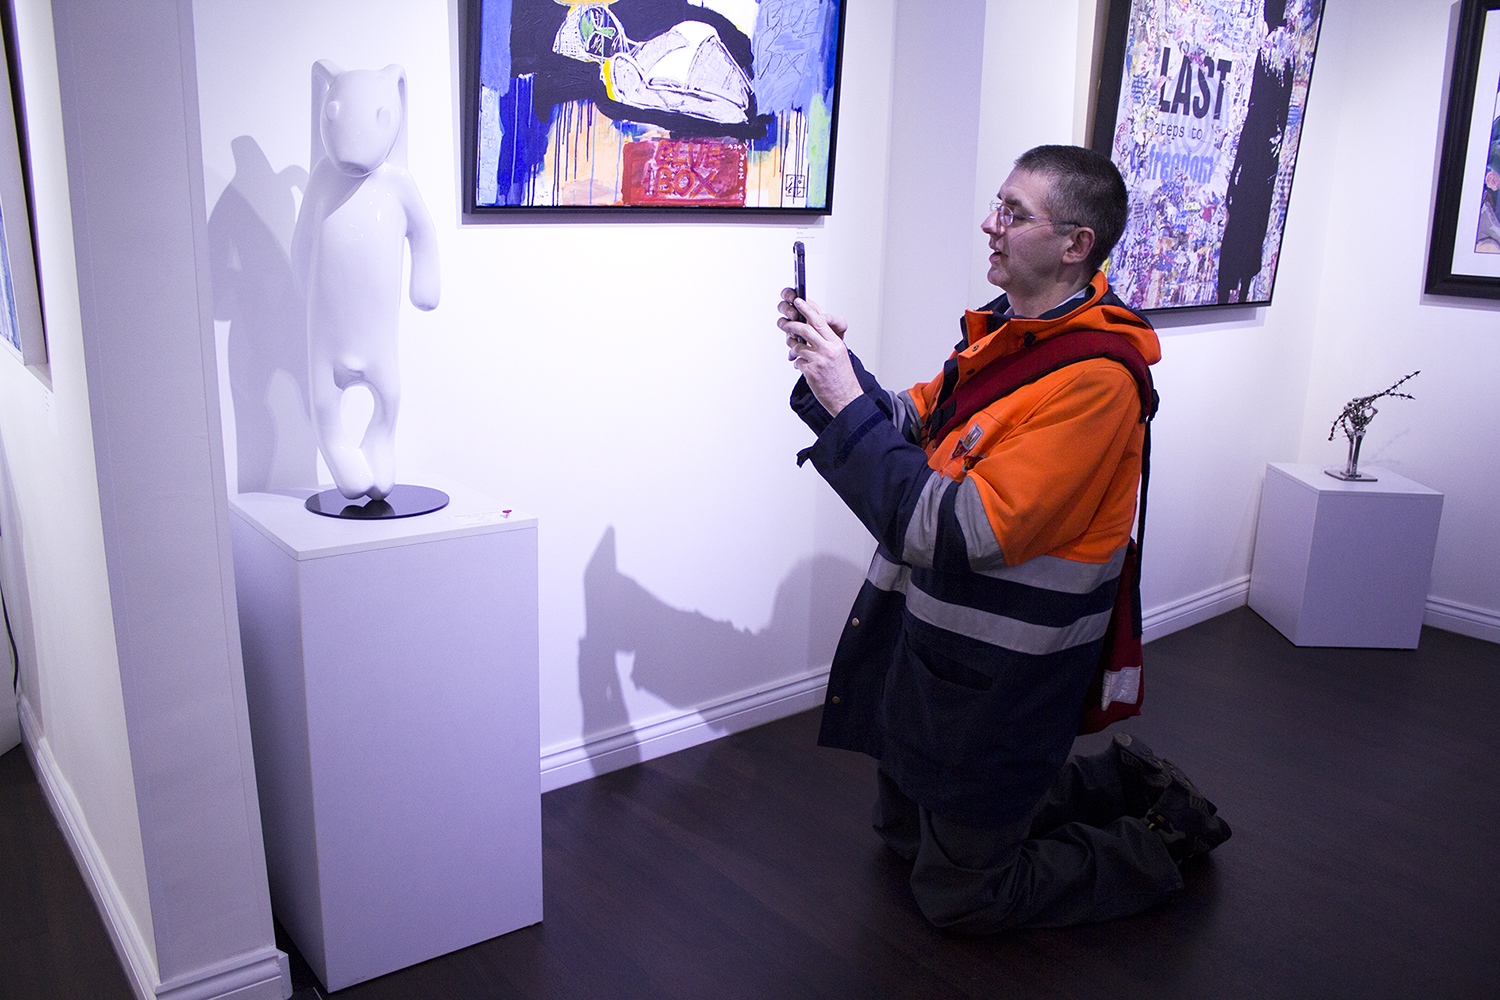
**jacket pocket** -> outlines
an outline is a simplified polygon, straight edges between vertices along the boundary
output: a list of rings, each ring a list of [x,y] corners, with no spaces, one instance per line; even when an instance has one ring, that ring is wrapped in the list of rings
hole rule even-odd
[[[994,680],[992,676],[964,661],[940,651],[923,642],[908,629],[903,631],[903,638],[914,665],[919,666],[937,680],[978,692],[987,692],[994,686]]]

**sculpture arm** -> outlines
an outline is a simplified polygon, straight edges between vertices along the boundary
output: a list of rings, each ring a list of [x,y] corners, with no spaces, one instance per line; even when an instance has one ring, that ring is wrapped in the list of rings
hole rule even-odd
[[[424,311],[433,309],[438,305],[440,294],[440,269],[435,226],[413,181],[407,174],[401,187],[403,205],[408,220],[407,233],[411,255],[410,298],[413,305]]]

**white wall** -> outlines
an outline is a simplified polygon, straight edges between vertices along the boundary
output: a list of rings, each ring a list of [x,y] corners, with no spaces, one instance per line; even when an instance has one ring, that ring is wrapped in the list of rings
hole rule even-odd
[[[886,386],[901,389],[931,378],[959,337],[958,317],[969,303],[970,238],[981,218],[961,195],[976,185],[976,154],[988,133],[980,116],[993,89],[984,75],[992,64],[986,60],[985,7],[983,0],[943,0],[926,4],[898,3],[892,82],[890,177],[885,213],[886,221],[881,350],[878,358],[864,358]]]
[[[1317,324],[1297,460],[1337,465],[1347,449],[1342,433],[1329,443],[1329,427],[1349,399],[1380,391],[1415,369],[1423,373],[1403,387],[1415,400],[1383,399],[1362,447],[1361,465],[1382,466],[1446,494],[1430,593],[1428,623],[1500,642],[1500,417],[1495,377],[1500,370],[1500,301],[1426,296],[1423,287],[1442,128],[1455,4],[1442,0],[1367,0],[1330,5],[1324,32],[1338,47],[1320,55],[1312,88],[1339,106],[1337,122],[1328,122],[1327,249],[1317,304]]]
[[[1500,416],[1488,378],[1500,353],[1499,305],[1488,301],[1432,298],[1421,294],[1439,145],[1453,6],[1436,0],[1372,4],[1332,0],[1326,12],[1272,306],[1154,314],[1165,356],[1154,371],[1163,406],[1154,426],[1153,472],[1143,599],[1152,636],[1244,603],[1264,464],[1271,461],[1341,462],[1345,443],[1326,441],[1330,423],[1348,399],[1384,388],[1414,368],[1424,372],[1410,387],[1418,400],[1384,404],[1364,446],[1364,460],[1419,480],[1447,494],[1427,616],[1427,622],[1500,641],[1500,533],[1494,530],[1500,474],[1488,457],[1500,449]],[[1066,45],[1086,32],[1092,3],[1043,7],[1012,0],[990,0],[986,52],[999,52],[1004,39],[1027,38],[1025,59],[987,61],[977,206],[983,203],[1018,152],[1040,141],[1066,141],[1064,120],[1087,76]],[[990,294],[977,263],[971,279],[972,304]],[[1413,212],[1395,207],[1411,198]]]
[[[1079,138],[1094,4],[984,0],[981,67],[952,56],[973,55],[981,8],[971,0],[944,0],[953,46],[922,17],[936,8],[911,0],[850,3],[834,216],[818,222],[459,222],[458,0],[201,0],[115,25],[117,45],[167,52],[182,37],[196,49],[199,114],[180,83],[175,111],[157,103],[161,79],[113,65],[107,52],[64,48],[74,108],[92,139],[73,165],[74,197],[97,203],[80,223],[68,178],[51,8],[46,0],[17,0],[45,281],[50,365],[29,370],[0,357],[0,572],[18,636],[28,742],[43,759],[72,837],[93,844],[88,875],[155,964],[163,941],[177,969],[239,933],[195,937],[191,917],[214,873],[171,867],[172,849],[200,862],[226,832],[223,814],[201,829],[157,822],[189,811],[228,753],[247,756],[233,658],[233,617],[223,618],[223,655],[179,656],[134,614],[160,614],[156,599],[137,601],[186,566],[196,596],[166,583],[164,601],[223,601],[223,480],[237,465],[219,457],[212,385],[185,355],[200,351],[209,294],[197,286],[224,232],[256,252],[254,277],[276,279],[276,244],[289,236],[296,167],[307,167],[309,70],[315,58],[352,66],[406,65],[412,90],[411,168],[437,220],[444,262],[444,303],[433,313],[404,315],[404,480],[445,473],[542,516],[543,763],[553,762],[554,782],[586,775],[592,754],[613,765],[816,699],[817,684],[870,543],[811,470],[796,470],[791,455],[808,440],[784,404],[791,381],[769,305],[785,280],[787,243],[808,239],[814,293],[852,321],[851,343],[895,385],[929,375],[954,338],[949,312],[990,297],[976,224],[1015,154],[1035,143]],[[1441,0],[1331,0],[1314,77],[1274,306],[1158,316],[1163,352],[1144,602],[1154,635],[1244,602],[1260,483],[1268,461],[1337,463],[1343,445],[1324,439],[1343,402],[1416,368],[1415,401],[1391,401],[1373,424],[1366,458],[1447,493],[1428,621],[1500,639],[1500,532],[1496,532],[1496,304],[1421,295],[1452,7]],[[157,460],[148,409],[123,416],[93,408],[165,391],[174,420],[198,406],[197,423],[172,440],[198,507],[180,511],[202,545],[135,578],[140,552],[111,568],[122,544],[104,522],[144,516],[127,499],[135,457]],[[238,179],[248,207],[220,228],[188,211],[168,241],[178,268],[186,233],[199,245],[184,284],[139,282],[128,296],[118,279],[147,258],[108,203],[129,203],[137,184],[167,205],[217,207],[237,168],[231,144],[267,160]],[[108,78],[147,118],[123,110],[119,149],[138,149],[111,196],[101,195],[105,124],[78,97]],[[954,128],[936,131],[944,186],[907,201],[912,180],[934,165],[908,129],[922,121],[924,102],[978,74],[978,103],[958,99],[944,110]],[[221,719],[213,762],[176,773],[164,766],[179,711],[194,726]],[[282,481],[308,474],[293,424],[276,427]],[[176,138],[180,181],[146,180],[165,135]],[[254,790],[245,767],[222,805],[239,797],[241,832],[249,833]],[[226,898],[235,921],[264,906],[264,891],[242,885]],[[174,317],[170,344],[150,340],[156,288]],[[81,310],[76,259],[109,288]],[[227,379],[234,316],[227,302],[216,326]],[[204,190],[198,190],[191,155],[179,155],[200,121]],[[76,14],[67,38],[88,34],[91,47],[105,27]],[[894,289],[932,279],[932,307]],[[271,379],[270,392],[283,404],[295,378]],[[977,145],[957,124],[977,119]]]
[[[27,744],[139,990],[207,996],[247,982],[252,993],[277,993],[282,984],[270,938],[227,568],[224,491],[240,456],[218,453],[214,378],[203,368],[211,310],[226,381],[240,313],[201,284],[212,259],[274,284],[307,154],[309,65],[326,56],[351,67],[405,63],[412,91],[411,167],[439,224],[446,298],[434,314],[405,313],[402,479],[446,473],[542,516],[542,754],[556,784],[811,703],[871,543],[813,472],[791,463],[808,436],[784,405],[792,380],[771,316],[792,237],[809,241],[814,294],[852,320],[851,342],[894,385],[928,376],[953,340],[953,311],[988,299],[977,221],[1014,156],[1034,143],[1081,139],[1094,0],[1045,6],[1018,0],[850,3],[834,216],[817,222],[459,222],[458,1],[154,0],[125,14],[68,0],[56,35],[47,0],[17,0],[51,360],[32,369],[0,356],[0,575],[18,641]],[[1453,8],[1441,0],[1331,0],[1315,72],[1274,306],[1157,316],[1164,343],[1144,602],[1153,635],[1243,603],[1265,462],[1338,462],[1344,446],[1324,439],[1342,403],[1421,367],[1411,400],[1382,406],[1365,457],[1447,494],[1428,621],[1500,640],[1500,532],[1496,532],[1498,418],[1488,377],[1498,362],[1496,303],[1424,297],[1421,290]],[[276,424],[274,474],[283,485],[309,476],[305,427]],[[197,208],[217,208],[235,172],[243,205],[207,224]],[[265,386],[283,408],[297,381],[289,373]],[[274,332],[283,314],[252,315],[249,329]],[[978,80],[978,92],[934,106]],[[202,145],[202,189],[191,149]]]
[[[18,710],[19,704],[18,700],[0,697],[0,753],[6,752],[20,744],[22,740],[22,731],[20,725]]]
[[[815,475],[789,460],[807,435],[784,407],[790,380],[767,304],[785,280],[788,241],[809,240],[813,295],[852,320],[851,342],[893,386],[929,377],[954,340],[956,310],[987,300],[979,219],[1015,156],[1031,145],[1083,137],[1095,2],[1043,5],[1007,0],[849,5],[834,216],[815,224],[750,222],[461,221],[458,2],[195,2],[207,207],[215,211],[234,177],[260,213],[237,237],[289,240],[298,170],[307,169],[310,64],[325,57],[349,68],[404,64],[411,98],[410,167],[439,225],[445,299],[433,314],[403,313],[403,408],[397,441],[402,481],[445,473],[541,517],[542,755],[547,787],[641,757],[638,741],[661,738],[650,754],[735,726],[721,717],[763,697],[789,697],[777,711],[810,703],[870,542]],[[1273,306],[1158,315],[1165,357],[1155,373],[1164,404],[1157,422],[1144,600],[1153,637],[1244,603],[1264,464],[1326,454],[1308,440],[1318,397],[1345,399],[1366,385],[1324,387],[1328,339],[1348,315],[1329,311],[1343,282],[1325,282],[1325,247],[1373,186],[1340,184],[1359,148],[1344,138],[1343,103],[1366,102],[1360,74],[1379,73],[1368,53],[1396,37],[1360,40],[1351,3],[1333,2],[1315,75]],[[1500,600],[1446,582],[1463,548],[1445,542],[1433,588],[1467,605],[1492,609]],[[220,310],[220,354],[232,358],[239,315]],[[232,152],[235,142],[265,158],[257,181]],[[305,432],[280,416],[285,441],[306,450]],[[1426,62],[1442,61],[1440,30],[1428,42]],[[311,468],[304,453],[277,468]],[[1424,306],[1478,317],[1485,311]]]
[[[1149,639],[1245,603],[1261,479],[1266,462],[1288,460],[1295,451],[1306,384],[1326,212],[1320,192],[1318,123],[1336,121],[1320,90],[1323,68],[1320,60],[1309,109],[1274,306],[1153,314],[1163,344],[1163,359],[1152,371],[1162,403],[1153,427],[1152,473],[1142,596]],[[977,305],[996,294],[985,280],[984,245],[977,221],[1019,154],[1036,144],[1084,141],[1090,67],[1086,61],[1096,27],[1094,1],[1040,6],[1020,0],[989,0],[979,167],[972,201],[975,222],[970,239],[969,305]]]
[[[285,956],[275,950],[241,675],[207,294],[198,281],[206,268],[189,6],[182,0],[146,0],[127,6],[72,1],[18,3],[17,20],[37,196],[38,258],[50,344],[50,364],[29,369],[2,363],[5,482],[1,485],[5,583],[26,628],[17,630],[24,677],[23,722],[38,778],[83,873],[137,996],[181,1000],[232,995],[247,1000],[284,996]]]
[[[420,483],[427,472],[447,475],[540,517],[542,752],[554,769],[609,748],[627,763],[642,729],[692,727],[743,697],[784,690],[813,705],[845,609],[831,608],[856,590],[870,549],[811,469],[798,470],[792,459],[810,436],[785,405],[794,379],[775,323],[774,301],[788,278],[791,240],[808,240],[810,287],[850,316],[856,350],[878,353],[894,3],[849,5],[833,216],[825,220],[557,221],[539,218],[460,224],[458,83],[459,9],[449,0],[302,3],[298,0],[197,0],[195,14],[207,203],[212,212],[237,169],[230,144],[247,135],[269,163],[262,176],[308,166],[310,67],[320,57],[350,68],[404,64],[410,93],[409,167],[439,227],[443,302],[429,315],[403,306],[399,480]],[[288,233],[289,196],[263,229]],[[220,309],[219,338],[232,356],[235,332]]]
[[[1454,8],[1441,0],[1365,2],[1333,0],[1327,5],[1272,306],[1154,314],[1165,357],[1154,371],[1163,406],[1156,421],[1143,596],[1150,638],[1244,603],[1264,465],[1275,460],[1340,464],[1346,446],[1326,440],[1330,423],[1348,399],[1384,388],[1414,368],[1424,373],[1409,386],[1418,400],[1384,404],[1364,445],[1363,459],[1416,479],[1447,494],[1426,621],[1500,642],[1500,533],[1496,529],[1500,474],[1490,457],[1500,450],[1500,415],[1491,378],[1500,350],[1499,303],[1423,296],[1423,281]],[[1035,143],[1068,141],[1067,114],[1080,106],[1087,70],[1068,48],[1090,31],[1091,0],[1045,7],[1016,0],[989,0],[986,53],[1010,52],[1011,40],[1026,39],[1018,57],[987,59],[976,210],[990,197],[1016,154]],[[971,275],[971,305],[991,294],[977,262]]]
[[[123,904],[148,944],[154,939],[109,594],[84,355],[51,6],[46,0],[23,0],[15,5],[20,62],[23,67],[36,207],[38,270],[44,275],[49,364],[25,369],[11,356],[0,358],[0,426],[15,502],[3,527],[7,575],[4,587],[13,622],[30,621],[31,641],[19,634],[23,707],[37,751],[54,761],[65,795],[71,795]],[[24,569],[24,588],[14,574],[16,552]]]

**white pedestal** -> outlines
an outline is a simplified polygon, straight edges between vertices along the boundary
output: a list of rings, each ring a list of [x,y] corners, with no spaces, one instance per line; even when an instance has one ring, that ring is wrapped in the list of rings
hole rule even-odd
[[[1378,482],[1343,482],[1325,474],[1322,466],[1276,463],[1267,467],[1259,518],[1248,605],[1298,646],[1417,648],[1425,608],[1444,495],[1381,468],[1362,470],[1378,477]]]
[[[327,989],[339,989],[537,922],[542,918],[539,757],[537,549],[536,519],[502,512],[500,504],[447,481],[430,483],[450,493],[450,506],[432,514],[382,522],[337,520],[307,512],[302,501],[312,492],[231,496],[233,540],[247,691],[273,910]]]

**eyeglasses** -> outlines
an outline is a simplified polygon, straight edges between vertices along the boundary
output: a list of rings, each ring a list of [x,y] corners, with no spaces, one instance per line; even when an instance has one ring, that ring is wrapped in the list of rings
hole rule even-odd
[[[1032,221],[1049,222],[1056,226],[1069,226],[1076,227],[1082,224],[1074,222],[1065,222],[1032,215],[1017,214],[1008,204],[997,198],[989,202],[990,214],[998,214],[998,222],[1002,228],[1009,228],[1019,221]]]

